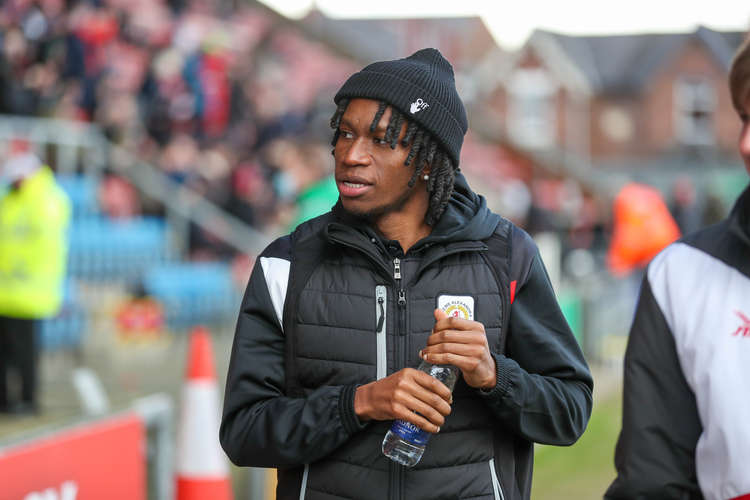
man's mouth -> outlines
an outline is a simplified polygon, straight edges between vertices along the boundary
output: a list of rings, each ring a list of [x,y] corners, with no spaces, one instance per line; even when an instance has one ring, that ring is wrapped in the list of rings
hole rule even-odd
[[[368,191],[371,186],[372,185],[357,179],[355,180],[342,180],[338,181],[338,185],[339,193],[342,197],[357,197]]]

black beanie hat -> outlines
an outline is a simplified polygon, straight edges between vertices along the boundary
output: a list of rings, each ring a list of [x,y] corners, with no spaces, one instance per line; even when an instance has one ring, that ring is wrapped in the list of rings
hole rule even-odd
[[[399,110],[410,121],[414,121],[432,134],[444,147],[458,167],[461,147],[468,125],[465,109],[456,89],[452,66],[435,48],[427,48],[418,51],[406,58],[372,63],[359,72],[352,75],[344,84],[333,99],[336,104],[343,98],[364,98],[383,101]]]

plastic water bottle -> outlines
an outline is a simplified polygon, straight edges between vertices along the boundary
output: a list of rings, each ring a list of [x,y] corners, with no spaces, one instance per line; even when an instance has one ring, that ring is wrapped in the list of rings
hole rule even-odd
[[[420,461],[431,434],[411,423],[403,420],[394,420],[391,428],[386,434],[382,444],[382,451],[385,456],[398,463],[407,467],[412,467]],[[442,382],[452,391],[460,373],[459,369],[451,365],[435,365],[422,361],[417,369],[429,374]]]
[[[395,419],[390,429],[386,434],[382,444],[382,453],[392,460],[407,467],[412,467],[420,461],[431,434],[406,421]],[[446,315],[470,320],[474,320],[474,298],[469,295],[464,296],[452,295],[440,295],[438,299],[438,306]],[[424,372],[443,382],[452,392],[460,373],[459,369],[452,365],[435,365],[422,361],[417,369]]]

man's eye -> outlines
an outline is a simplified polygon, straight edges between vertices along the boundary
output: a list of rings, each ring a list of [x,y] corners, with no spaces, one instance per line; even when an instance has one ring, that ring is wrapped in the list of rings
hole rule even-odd
[[[351,132],[344,130],[340,130],[340,137],[342,137],[346,139],[350,139],[353,138],[353,134]]]
[[[374,139],[373,137],[373,142],[377,144],[382,145],[388,144],[383,138],[379,138],[375,137]]]

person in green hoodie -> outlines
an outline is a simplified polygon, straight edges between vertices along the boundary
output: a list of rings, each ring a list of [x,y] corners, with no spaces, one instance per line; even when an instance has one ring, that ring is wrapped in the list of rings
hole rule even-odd
[[[62,303],[62,291],[67,253],[66,234],[71,212],[69,198],[57,184],[52,171],[30,152],[10,157],[1,167],[0,179],[10,187],[0,198],[0,412],[21,413],[37,412],[37,370],[38,348],[35,331],[39,320],[56,315]],[[8,376],[11,370],[17,371],[21,382],[20,397],[14,397],[8,383]]]

